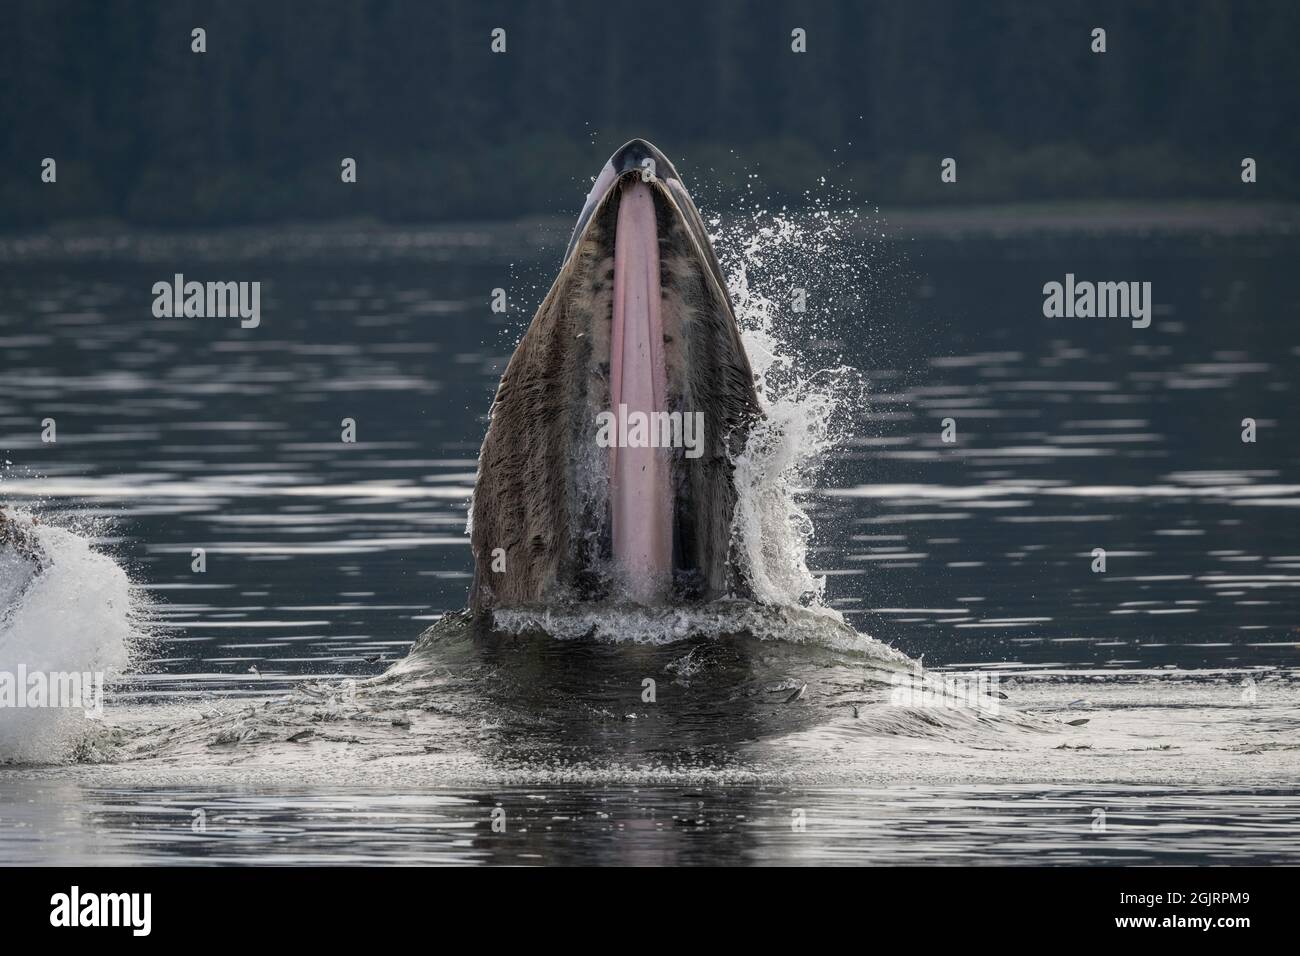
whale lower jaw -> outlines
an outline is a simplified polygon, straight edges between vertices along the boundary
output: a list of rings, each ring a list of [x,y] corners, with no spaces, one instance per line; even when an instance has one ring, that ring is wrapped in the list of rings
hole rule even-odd
[[[617,600],[654,605],[704,601],[750,594],[744,574],[732,558],[731,533],[736,496],[732,467],[759,412],[753,377],[717,261],[698,211],[676,176],[644,177],[626,156],[601,174],[581,218],[563,267],[508,363],[496,395],[480,457],[472,507],[471,536],[475,573],[470,604],[475,611],[536,604]]]

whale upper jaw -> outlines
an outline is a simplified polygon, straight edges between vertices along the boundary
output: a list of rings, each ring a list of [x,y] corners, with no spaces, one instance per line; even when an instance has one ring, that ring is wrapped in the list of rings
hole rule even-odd
[[[743,574],[731,555],[731,528],[736,499],[732,465],[759,410],[752,374],[723,277],[702,219],[671,161],[644,139],[622,146],[601,169],[583,206],[559,274],[512,356],[500,383],[481,452],[472,508],[471,543],[476,565],[470,605],[476,610],[577,601],[627,600],[652,605],[748,594]],[[623,410],[702,421],[703,436],[692,449],[602,444],[597,422]]]
[[[657,147],[643,139],[633,139],[618,149],[601,169],[586,199],[563,257],[567,262],[585,231],[593,214],[621,178],[632,172],[642,176],[650,175],[663,181],[681,183],[680,177],[672,164]]]
[[[700,260],[707,265],[718,294],[730,305],[726,282],[702,219],[676,168],[664,153],[646,139],[634,138],[616,150],[597,175],[586,198],[565,251],[563,263],[567,265],[590,223],[592,217],[620,183],[635,175],[644,181],[656,183],[688,229]]]

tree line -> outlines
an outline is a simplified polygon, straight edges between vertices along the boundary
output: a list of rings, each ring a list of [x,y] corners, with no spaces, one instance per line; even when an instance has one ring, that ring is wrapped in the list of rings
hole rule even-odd
[[[826,177],[850,200],[881,204],[1052,199],[1239,196],[1242,157],[1258,159],[1256,195],[1293,200],[1300,194],[1300,73],[1294,52],[1300,36],[1300,5],[1289,0],[1130,0],[1090,3],[1046,0],[810,0],[664,0],[644,5],[572,0],[222,0],[17,0],[7,4],[0,44],[0,228],[103,217],[150,225],[176,226],[359,216],[393,220],[484,218],[573,211],[604,155],[635,134],[655,140],[693,182],[707,182],[720,201],[743,192],[756,174],[765,194],[797,204]],[[56,184],[39,181],[44,157],[58,160]],[[957,183],[940,182],[940,161],[956,158]],[[343,158],[356,159],[357,183],[340,181]],[[1106,30],[1106,53],[1093,52],[1091,36],[1097,26]],[[491,52],[491,32],[505,29],[505,53]],[[794,28],[806,31],[806,52],[791,51]],[[195,28],[205,31],[206,53],[191,49]]]

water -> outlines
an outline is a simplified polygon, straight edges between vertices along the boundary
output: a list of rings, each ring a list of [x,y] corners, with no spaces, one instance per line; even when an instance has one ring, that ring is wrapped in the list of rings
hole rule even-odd
[[[804,369],[860,369],[866,396],[827,429],[846,434],[797,505],[816,525],[807,560],[842,620],[942,674],[985,674],[1008,696],[996,712],[896,706],[894,666],[876,645],[843,643],[840,624],[819,620],[804,644],[729,638],[734,657],[667,668],[701,647],[523,639],[503,646],[449,637],[427,669],[377,679],[428,626],[463,606],[470,575],[464,512],[491,396],[516,337],[549,283],[570,223],[407,230],[332,228],[119,239],[87,233],[0,243],[0,446],[6,459],[0,501],[28,508],[114,558],[131,579],[132,603],[148,609],[150,641],[126,668],[113,633],[56,634],[59,648],[89,647],[125,676],[80,756],[113,761],[0,767],[0,861],[911,862],[1296,862],[1300,857],[1300,720],[1296,428],[1297,298],[1288,276],[1298,248],[1293,228],[1217,229],[1209,216],[1150,234],[1110,224],[1101,236],[1070,222],[1032,233],[983,223],[853,224],[823,270],[791,252],[750,264],[751,280],[776,302],[802,281],[811,305],[797,325],[782,311],[775,332],[796,343]],[[1043,320],[1041,286],[1072,271],[1081,278],[1152,280],[1157,308],[1151,329],[1117,320]],[[151,286],[180,270],[190,279],[261,279],[263,326],[244,331],[234,319],[153,319]],[[106,632],[137,624],[118,603],[97,615]],[[493,287],[508,287],[512,312],[494,316],[487,304]],[[10,759],[32,737],[8,723]],[[1243,417],[1257,419],[1258,442],[1240,441]],[[643,703],[643,678],[658,679],[659,702]],[[356,420],[358,442],[340,442],[343,418]],[[44,418],[57,420],[57,443],[40,441]],[[945,417],[956,419],[957,443],[940,441]],[[192,573],[193,548],[206,550],[207,573]],[[1091,573],[1095,547],[1107,550],[1106,573]],[[112,573],[84,575],[104,597]],[[854,396],[859,381],[828,372]]]
[[[6,860],[23,864],[253,863],[272,859],[287,866],[331,863],[577,865],[599,860],[611,865],[878,864],[959,864],[1196,863],[1211,853],[1222,862],[1294,863],[1295,846],[1280,839],[1299,824],[1293,800],[1284,794],[1233,795],[1205,788],[1151,791],[1120,787],[1088,788],[988,785],[973,793],[966,787],[805,790],[737,786],[724,789],[598,787],[594,788],[505,788],[493,790],[312,787],[311,791],[228,787],[82,787],[60,782],[24,787],[7,820]],[[1087,808],[1103,802],[1111,808],[1107,834],[1093,833]],[[484,823],[496,806],[510,807],[504,831],[495,833]],[[805,830],[792,829],[792,811],[805,808]],[[205,808],[204,830],[194,832],[197,807]],[[10,786],[0,784],[6,803],[13,795]]]

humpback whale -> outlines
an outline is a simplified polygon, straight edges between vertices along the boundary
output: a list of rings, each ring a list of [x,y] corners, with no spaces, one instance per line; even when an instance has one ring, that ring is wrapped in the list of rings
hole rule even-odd
[[[470,604],[475,615],[497,608],[589,601],[671,604],[750,595],[743,571],[732,553],[731,527],[736,498],[732,464],[760,411],[752,373],[721,269],[698,210],[672,163],[652,144],[636,138],[618,149],[598,173],[575,226],[558,275],[510,359],[497,390],[480,456],[471,509],[471,543],[475,567]],[[686,448],[681,423],[699,426]]]

